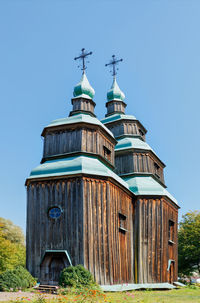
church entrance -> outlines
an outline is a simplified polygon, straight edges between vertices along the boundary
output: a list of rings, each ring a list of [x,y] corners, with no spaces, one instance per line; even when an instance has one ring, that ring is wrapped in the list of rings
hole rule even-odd
[[[175,261],[170,259],[168,262],[168,282],[171,284],[173,284],[175,275]]]
[[[66,251],[46,251],[42,261],[41,263],[40,270],[41,274],[40,277],[40,283],[46,285],[58,285],[60,274],[62,270],[70,265],[72,265],[69,256]]]

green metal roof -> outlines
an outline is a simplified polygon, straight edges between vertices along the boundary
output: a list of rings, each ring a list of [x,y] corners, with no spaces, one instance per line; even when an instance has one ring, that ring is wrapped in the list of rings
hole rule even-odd
[[[121,91],[117,83],[116,78],[117,77],[114,77],[113,82],[111,88],[108,92],[107,95],[107,100],[109,101],[116,100],[120,101],[124,101],[125,97],[124,93]]]
[[[129,177],[125,177],[123,178],[127,183],[129,187],[130,190],[136,195],[143,195],[162,196],[166,196],[176,204],[178,205],[178,203],[176,199],[159,183],[153,178],[150,176],[131,176]]]
[[[74,91],[73,93],[74,97],[85,97],[91,99],[93,99],[95,92],[91,85],[90,84],[84,71],[83,73],[80,82],[74,87]]]
[[[101,285],[102,290],[108,292],[114,292],[127,291],[139,289],[175,289],[177,288],[173,285],[168,283],[150,283],[136,284],[122,283],[124,284],[105,285]]]
[[[114,179],[128,189],[128,186],[126,182],[116,174],[109,168],[99,160],[96,158],[91,157],[81,155],[83,156],[78,156],[61,159],[56,159],[45,162],[37,167],[31,171],[30,177],[28,179],[49,177],[58,176],[71,175],[83,173],[81,174],[88,174],[94,176],[103,176],[110,177]]]
[[[117,121],[126,119],[129,120],[137,120],[134,116],[130,115],[118,114],[115,114],[111,115],[101,120],[101,122],[105,124]]]
[[[123,150],[132,148],[137,149],[151,150],[151,151],[155,153],[151,147],[145,142],[139,138],[129,137],[122,137],[124,138],[120,138],[116,141],[118,141],[117,145],[115,147],[115,151]]]
[[[75,114],[75,115],[64,118],[58,119],[53,121],[47,126],[48,128],[51,127],[62,125],[80,123],[82,122],[90,124],[97,125],[103,128],[106,132],[110,134],[110,136],[114,137],[113,133],[103,124],[102,125],[101,121],[96,118],[91,116],[91,115],[83,113],[78,113],[80,114]]]
[[[128,136],[121,138],[117,139],[117,146],[116,144],[115,149],[116,153],[118,151],[130,149],[138,149],[145,150],[153,152],[154,155],[158,158],[161,163],[165,166],[165,165],[160,159],[155,152],[146,142],[139,138],[135,138],[130,136]]]

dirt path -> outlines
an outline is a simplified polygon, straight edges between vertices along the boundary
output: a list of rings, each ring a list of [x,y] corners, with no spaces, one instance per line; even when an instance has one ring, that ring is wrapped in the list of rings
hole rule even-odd
[[[33,292],[0,292],[0,302],[3,301],[7,301],[20,299],[20,298],[24,297],[28,299],[32,299],[33,297],[37,296],[37,293]],[[44,295],[46,298],[50,298],[54,297],[55,299],[55,295],[48,294],[44,294]]]

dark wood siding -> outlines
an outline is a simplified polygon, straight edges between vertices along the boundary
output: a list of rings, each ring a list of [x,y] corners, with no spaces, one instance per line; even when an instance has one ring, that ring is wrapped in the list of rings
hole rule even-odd
[[[98,180],[87,178],[84,181],[84,249],[85,267],[91,271],[98,283],[103,284],[114,284],[126,282],[133,282],[134,279],[133,264],[133,208],[132,199],[125,191],[108,181]],[[120,232],[119,227],[119,212],[125,213],[127,222],[127,231],[124,233]]]
[[[167,271],[169,259],[173,259],[175,261],[174,277],[174,281],[177,281],[177,242],[172,244],[169,243],[168,232],[169,219],[174,220],[175,224],[175,239],[177,239],[177,207],[172,205],[172,204],[164,199],[137,199],[134,220],[134,252],[135,250],[134,266],[136,274],[136,283],[154,283],[169,282],[169,271]]]
[[[128,152],[128,151],[125,153],[116,153],[115,158],[115,171],[118,175],[130,173],[151,173],[155,175],[162,183],[164,183],[164,179],[163,168],[162,164],[154,157],[149,153],[139,152]],[[156,163],[160,169],[156,170],[155,168]]]
[[[129,135],[133,135],[140,136],[144,141],[145,139],[145,135],[146,131],[138,121],[133,121],[129,120],[131,121],[123,121],[107,124],[106,125],[114,135],[116,137],[118,137],[124,135],[124,134]]]
[[[94,129],[88,128],[73,128],[61,131],[47,132],[44,139],[44,147],[43,158],[56,157],[61,155],[68,154],[74,152],[86,152],[91,153],[102,156],[107,162],[107,159],[104,154],[104,146],[109,150],[111,154],[109,162],[114,166],[114,149],[115,145],[100,131]]]
[[[82,189],[83,187],[81,178],[73,178],[71,179],[55,181],[34,182],[28,185],[27,190],[28,197],[27,210],[27,268],[34,276],[39,277],[40,275],[40,264],[46,250],[67,250],[70,256],[73,265],[83,263],[83,194]],[[48,217],[48,209],[53,206],[58,206],[62,208],[63,212],[60,218],[55,220]]]

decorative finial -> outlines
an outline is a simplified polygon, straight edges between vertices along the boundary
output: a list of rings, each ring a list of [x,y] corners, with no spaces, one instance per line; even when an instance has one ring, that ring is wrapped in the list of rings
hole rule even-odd
[[[110,62],[110,63],[104,65],[106,66],[110,66],[111,64],[113,68],[112,75],[115,79],[117,73],[116,70],[116,66],[118,63],[123,61],[123,59],[118,59],[118,61],[115,57],[115,55],[114,56],[113,54],[112,59]]]
[[[83,47],[81,51],[83,52],[80,54],[80,56],[74,58],[74,60],[78,60],[76,59],[82,60],[82,66],[81,70],[83,70],[83,74],[86,68],[87,68],[85,62],[85,58],[93,53],[91,52],[86,52],[84,48]],[[90,61],[86,62],[89,63],[89,62]],[[81,65],[77,66],[80,67],[80,66]]]

